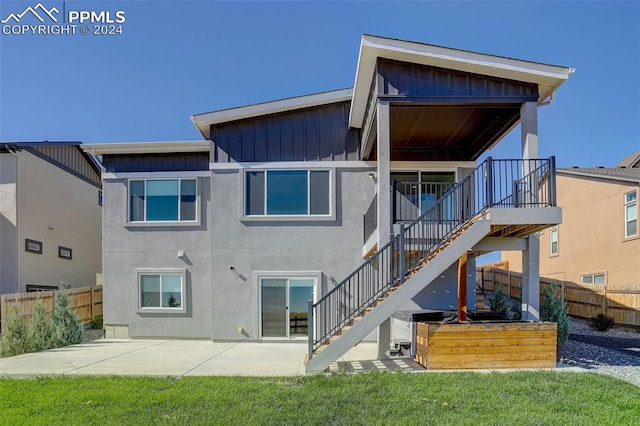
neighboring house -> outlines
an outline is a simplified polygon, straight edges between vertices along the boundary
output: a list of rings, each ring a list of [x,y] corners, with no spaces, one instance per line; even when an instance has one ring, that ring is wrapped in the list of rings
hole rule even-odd
[[[204,141],[86,145],[85,151],[102,156],[105,200],[103,249],[105,325],[109,336],[136,337],[171,336],[235,341],[308,339],[313,359],[307,364],[308,371],[320,371],[363,338],[378,338],[380,357],[389,349],[392,315],[402,326],[413,313],[461,309],[458,293],[474,295],[474,280],[458,277],[458,259],[467,259],[468,276],[473,276],[474,254],[509,247],[537,253],[537,238],[526,235],[561,221],[560,210],[553,205],[553,161],[537,159],[537,109],[573,72],[567,68],[367,35],[362,40],[354,88],[334,91],[199,114],[192,117]],[[520,123],[524,160],[488,161],[477,165],[478,158]],[[538,310],[537,264],[532,264],[525,278],[524,318],[536,319]],[[393,284],[405,283],[383,301]],[[347,331],[346,326],[365,313],[364,318]],[[330,350],[318,351],[331,340]],[[421,221],[410,224],[424,211]]]
[[[0,290],[2,294],[48,289],[86,286],[96,284],[96,274],[101,272],[101,204],[102,200],[100,170],[94,159],[82,150],[80,142],[1,142],[0,147]]]
[[[563,223],[540,234],[540,274],[549,277],[584,284],[640,284],[640,234],[638,220],[638,198],[640,194],[640,151],[627,157],[614,167],[599,167],[585,168],[581,167],[561,168],[557,169],[557,203],[563,210]],[[520,271],[520,252],[502,252],[502,259],[509,261],[510,269]]]

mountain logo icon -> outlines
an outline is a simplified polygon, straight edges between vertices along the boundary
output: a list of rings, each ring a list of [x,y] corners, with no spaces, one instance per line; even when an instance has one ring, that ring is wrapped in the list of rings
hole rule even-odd
[[[55,6],[50,9],[48,9],[40,3],[38,3],[33,7],[29,6],[21,13],[17,14],[13,13],[9,14],[6,18],[0,21],[0,23],[5,24],[12,20],[18,24],[25,15],[31,14],[42,23],[46,22],[43,16],[47,17],[55,23],[59,22],[54,13],[58,15],[59,11]]]

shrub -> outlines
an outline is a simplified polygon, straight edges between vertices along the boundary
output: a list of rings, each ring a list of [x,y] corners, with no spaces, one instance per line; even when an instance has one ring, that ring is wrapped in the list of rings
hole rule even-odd
[[[81,343],[83,335],[83,327],[78,319],[77,315],[70,307],[70,300],[68,292],[61,290],[55,292],[54,302],[55,306],[53,316],[53,326],[55,330],[56,347],[66,346]]]
[[[594,317],[590,318],[590,325],[589,323],[590,328],[595,330],[603,332],[608,330],[613,327],[615,323],[613,318],[607,316],[601,313]]]
[[[558,287],[555,283],[547,286],[543,290],[543,299],[540,311],[541,321],[557,322],[557,350],[559,351],[567,340],[570,333],[570,325],[567,307],[562,298],[557,296]]]
[[[27,346],[28,352],[36,352],[53,348],[55,345],[55,341],[54,328],[51,322],[46,316],[45,306],[42,300],[38,299],[34,305],[33,309],[33,313],[26,330]]]
[[[95,330],[99,330],[103,329],[103,319],[102,317],[98,317],[91,321],[90,324],[91,329]]]
[[[0,354],[5,357],[22,354],[28,351],[27,338],[27,332],[26,327],[15,305],[10,310],[7,320],[5,332],[0,343]]]
[[[490,307],[491,311],[501,313],[506,315],[510,312],[510,307],[509,298],[506,293],[503,292],[502,287],[498,287],[494,294],[492,299],[490,299]]]

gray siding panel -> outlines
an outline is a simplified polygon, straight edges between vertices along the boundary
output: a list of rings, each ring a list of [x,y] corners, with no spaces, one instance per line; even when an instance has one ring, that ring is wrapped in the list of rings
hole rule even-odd
[[[201,171],[209,169],[209,152],[203,152],[199,153],[152,154],[103,155],[103,164],[107,172],[146,172],[169,171]]]
[[[379,74],[382,78],[383,84],[378,87],[379,95],[414,97],[427,97],[431,96],[442,97],[501,97],[510,98],[517,97],[526,100],[530,99],[535,100],[538,96],[538,88],[536,84],[516,81],[433,67],[383,59],[379,59],[377,69]]]
[[[96,166],[92,164],[82,151],[78,145],[61,145],[63,144],[50,145],[43,143],[42,145],[36,144],[24,148],[35,155],[57,166],[98,187],[102,186],[100,173],[96,170]]]
[[[215,162],[254,162],[277,161],[316,161],[359,160],[359,130],[348,128],[348,121],[350,102],[343,102],[264,116],[211,126],[211,135],[215,148]]]

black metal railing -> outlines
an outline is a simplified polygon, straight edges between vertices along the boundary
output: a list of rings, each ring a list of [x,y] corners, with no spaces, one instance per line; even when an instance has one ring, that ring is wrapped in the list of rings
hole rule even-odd
[[[420,215],[426,211],[450,189],[456,183],[452,182],[401,182],[393,180],[393,196],[392,217],[393,223],[411,221],[417,219]]]
[[[490,157],[459,182],[453,185],[414,221],[406,225],[400,223],[401,231],[348,276],[315,303],[309,302],[309,324],[314,324],[309,330],[309,359],[313,358],[313,352],[361,314],[395,285],[404,282],[406,275],[432,256],[475,217],[488,208],[538,208],[555,206],[555,158],[524,160],[494,160]]]

